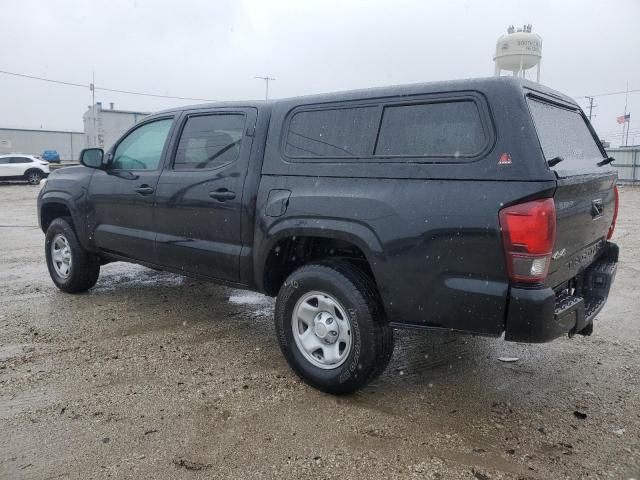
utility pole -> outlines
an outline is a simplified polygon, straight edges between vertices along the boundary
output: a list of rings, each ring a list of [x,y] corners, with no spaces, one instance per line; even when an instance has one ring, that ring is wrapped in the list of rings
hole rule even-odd
[[[588,118],[591,123],[592,117],[592,113],[594,105],[593,106],[594,101],[594,97],[590,96],[586,96],[585,98],[589,101],[589,105]]]
[[[260,79],[265,81],[265,100],[268,100],[269,96],[269,82],[277,79],[269,76],[255,76],[254,78],[256,79]]]
[[[90,85],[92,101],[91,109],[92,115],[93,143],[92,147],[97,146],[97,138],[96,123],[95,100],[95,71],[92,71],[92,81]]]

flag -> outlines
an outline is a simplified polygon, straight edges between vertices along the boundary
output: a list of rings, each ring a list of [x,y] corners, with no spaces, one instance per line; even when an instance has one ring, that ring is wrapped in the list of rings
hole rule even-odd
[[[618,124],[622,124],[626,122],[630,122],[630,113],[626,113],[625,115],[617,117],[617,122]]]

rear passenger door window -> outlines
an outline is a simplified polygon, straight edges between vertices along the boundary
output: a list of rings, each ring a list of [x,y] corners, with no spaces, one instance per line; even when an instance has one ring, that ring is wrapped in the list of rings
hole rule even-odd
[[[379,134],[375,149],[375,156],[428,157],[470,157],[478,154],[486,144],[487,140],[477,106],[473,101],[456,101],[393,106],[388,106],[384,108]]]
[[[370,156],[378,115],[377,107],[356,107],[354,108],[342,108],[302,111],[295,113],[290,122],[284,150],[286,156],[294,158],[326,158],[357,157]]]
[[[234,162],[239,156],[245,122],[245,116],[241,114],[223,114],[192,116],[188,118],[182,132],[175,156],[173,170],[193,170],[216,169]]]

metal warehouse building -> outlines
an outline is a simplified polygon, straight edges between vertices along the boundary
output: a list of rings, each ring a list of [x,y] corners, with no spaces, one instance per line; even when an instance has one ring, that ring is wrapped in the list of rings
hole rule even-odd
[[[41,154],[45,150],[57,150],[62,159],[77,159],[81,150],[85,147],[85,133],[77,131],[66,131],[34,129],[0,128],[0,154],[11,153]]]
[[[99,147],[107,149],[127,130],[133,125],[149,114],[146,112],[115,110],[112,102],[109,109],[104,109],[99,101],[94,107],[89,106],[83,116],[84,132],[40,129],[0,128],[0,154],[12,153],[41,154],[45,150],[57,150],[62,160],[78,160],[80,152],[84,147]]]

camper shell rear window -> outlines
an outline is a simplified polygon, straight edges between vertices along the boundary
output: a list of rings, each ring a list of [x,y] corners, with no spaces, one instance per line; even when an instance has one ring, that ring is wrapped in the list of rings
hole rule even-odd
[[[571,108],[531,96],[527,99],[542,151],[547,162],[558,157],[563,159],[550,168],[554,170],[573,171],[592,169],[599,161],[603,160],[604,155],[585,118],[579,109]]]

